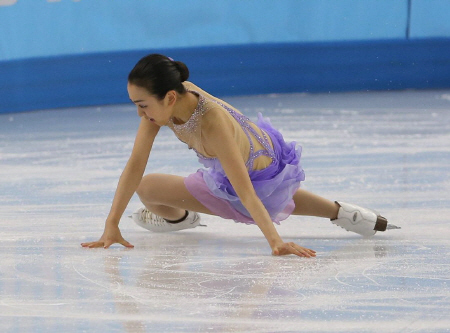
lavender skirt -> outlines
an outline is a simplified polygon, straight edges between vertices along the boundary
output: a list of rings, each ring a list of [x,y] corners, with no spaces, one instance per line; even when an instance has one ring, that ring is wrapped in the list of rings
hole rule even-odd
[[[301,147],[294,142],[286,143],[280,132],[273,128],[269,120],[264,118],[259,114],[256,124],[270,136],[273,144],[276,160],[265,169],[250,171],[249,175],[256,193],[266,208],[273,222],[278,224],[289,216],[295,207],[293,196],[305,178],[304,172],[300,165]],[[217,159],[205,159],[199,155],[199,161],[208,169],[201,169],[185,178],[185,184],[187,189],[193,196],[213,213],[221,217],[248,224],[256,224],[241,202]]]

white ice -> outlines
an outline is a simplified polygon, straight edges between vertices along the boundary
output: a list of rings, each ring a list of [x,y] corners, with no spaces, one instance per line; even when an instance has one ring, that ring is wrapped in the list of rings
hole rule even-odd
[[[139,119],[132,104],[0,115],[0,332],[450,332],[450,94],[449,90],[328,94],[296,94],[237,97],[226,99],[254,119],[260,111],[290,140],[295,140],[303,146],[302,164],[306,172],[304,188],[330,199],[356,203],[377,210],[402,229],[379,233],[369,240],[347,232],[324,219],[307,217],[291,217],[278,228],[283,239],[317,250],[318,258],[272,257],[266,241],[257,227],[203,215],[203,221],[208,227],[167,234],[153,234],[140,228],[124,215],[121,226],[124,237],[137,247],[129,251],[117,245],[108,250],[81,248],[79,243],[100,238],[118,179],[130,153]],[[199,167],[194,153],[177,140],[169,130],[163,130],[155,143],[147,171],[189,175]],[[140,207],[138,199],[134,196],[125,215]]]

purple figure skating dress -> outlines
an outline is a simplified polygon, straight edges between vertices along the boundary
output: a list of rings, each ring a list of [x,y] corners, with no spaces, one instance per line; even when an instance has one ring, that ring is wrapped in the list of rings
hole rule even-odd
[[[256,124],[260,131],[255,130],[255,127],[249,119],[226,103],[208,94],[189,82],[185,82],[186,89],[200,98],[196,109],[191,117],[186,123],[179,125],[169,122],[168,126],[173,130],[177,137],[195,150],[200,161],[206,169],[201,169],[185,178],[185,184],[188,190],[193,196],[213,213],[226,219],[230,219],[247,224],[256,224],[241,202],[225,173],[218,159],[213,157],[208,157],[193,147],[201,147],[201,135],[200,126],[202,116],[212,108],[220,108],[231,116],[235,126],[240,127],[250,143],[250,150],[246,166],[256,193],[266,208],[273,222],[278,224],[289,216],[295,208],[293,196],[305,178],[304,172],[300,164],[301,152],[301,147],[294,142],[286,143],[279,131],[273,128],[268,119],[264,119],[259,113]],[[272,160],[264,169],[254,169],[255,160],[264,155]],[[255,148],[255,142],[259,143],[260,150]]]

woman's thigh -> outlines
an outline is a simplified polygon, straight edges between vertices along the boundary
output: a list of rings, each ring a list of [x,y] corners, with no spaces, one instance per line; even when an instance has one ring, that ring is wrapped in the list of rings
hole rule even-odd
[[[163,205],[207,214],[214,215],[211,211],[198,201],[187,189],[184,182],[184,177],[166,174],[148,174],[142,178],[141,182],[137,190],[138,195],[144,203],[150,203],[154,205]]]

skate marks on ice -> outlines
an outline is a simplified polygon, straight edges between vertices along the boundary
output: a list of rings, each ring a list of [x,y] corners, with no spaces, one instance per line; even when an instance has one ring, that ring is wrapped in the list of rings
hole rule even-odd
[[[219,331],[224,332],[296,332],[300,325],[305,331],[318,331],[357,332],[375,322],[377,328],[387,332],[404,330],[443,331],[449,325],[446,310],[450,304],[448,285],[450,267],[440,262],[442,246],[425,249],[413,242],[390,239],[375,239],[365,240],[358,237],[322,238],[295,238],[304,245],[316,248],[319,254],[317,259],[278,258],[267,255],[267,247],[260,242],[259,235],[247,226],[243,226],[224,237],[215,234],[230,228],[212,219],[208,224],[213,231],[189,231],[157,237],[153,235],[144,235],[130,227],[128,232],[135,240],[136,250],[127,250],[116,247],[110,251],[81,249],[66,244],[76,242],[77,237],[61,240],[51,237],[35,242],[24,238],[2,262],[2,299],[0,303],[2,327],[8,331],[7,323],[26,332],[37,326],[52,331],[61,328],[66,331],[83,329],[140,332],[154,331],[175,332]]]
[[[137,247],[131,251],[116,246],[108,251],[82,249],[78,243],[99,238],[118,178],[131,150],[138,121],[133,107],[121,106],[0,115],[0,231],[2,258],[0,262],[0,330],[7,332],[105,331],[116,332],[398,332],[447,332],[449,327],[449,220],[450,212],[448,171],[450,162],[449,147],[450,120],[448,92],[417,92],[307,95],[298,94],[232,98],[231,102],[255,119],[259,110],[269,117],[287,139],[296,140],[303,145],[303,166],[306,171],[305,188],[328,198],[354,202],[377,210],[403,229],[379,233],[372,239],[361,239],[321,219],[292,217],[278,228],[282,237],[318,251],[316,259],[282,258],[271,257],[269,248],[257,228],[204,216],[205,228],[154,236],[123,218],[123,236]],[[155,145],[148,171],[187,175],[198,168],[196,157],[164,129]],[[140,206],[134,197],[126,215]]]

